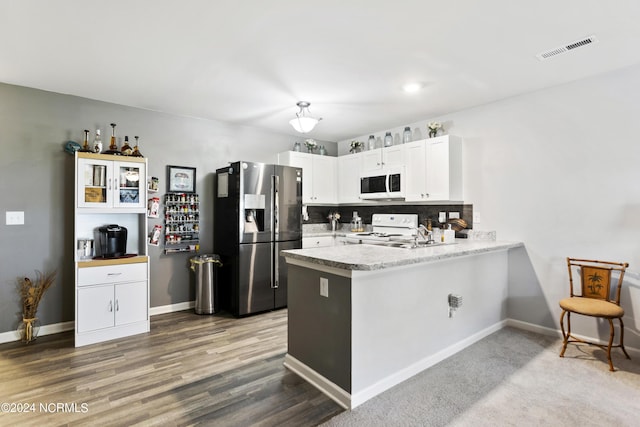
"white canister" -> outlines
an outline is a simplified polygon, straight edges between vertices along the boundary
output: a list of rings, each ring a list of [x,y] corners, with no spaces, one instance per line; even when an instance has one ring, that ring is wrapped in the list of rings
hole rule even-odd
[[[81,260],[90,259],[93,257],[94,241],[93,239],[79,239],[77,243],[77,257]]]

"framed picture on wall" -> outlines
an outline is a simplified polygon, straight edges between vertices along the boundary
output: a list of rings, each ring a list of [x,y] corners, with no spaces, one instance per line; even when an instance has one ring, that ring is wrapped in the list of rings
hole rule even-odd
[[[196,172],[196,168],[179,166],[167,165],[167,192],[195,193]]]

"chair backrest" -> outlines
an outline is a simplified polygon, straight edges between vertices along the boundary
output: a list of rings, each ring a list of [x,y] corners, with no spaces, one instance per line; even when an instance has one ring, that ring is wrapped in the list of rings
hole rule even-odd
[[[567,258],[570,286],[570,293],[571,297],[576,296],[587,298],[601,299],[613,302],[619,305],[621,287],[628,263],[622,263],[603,261]],[[573,272],[576,267],[578,269],[581,281],[581,295],[574,294],[573,279]],[[611,283],[612,271],[618,271],[620,272],[614,291],[614,296],[611,300]]]

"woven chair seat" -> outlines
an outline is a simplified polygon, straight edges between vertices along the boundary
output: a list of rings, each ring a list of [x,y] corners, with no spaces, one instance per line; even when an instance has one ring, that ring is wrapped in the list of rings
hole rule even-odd
[[[608,318],[621,318],[624,314],[624,309],[612,302],[590,298],[576,297],[571,297],[560,300],[559,304],[561,308],[567,311],[589,316]]]

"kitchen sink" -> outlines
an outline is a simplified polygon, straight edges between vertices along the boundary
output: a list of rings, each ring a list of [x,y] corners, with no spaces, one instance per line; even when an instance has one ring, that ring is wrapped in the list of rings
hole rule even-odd
[[[396,248],[412,249],[439,246],[452,245],[457,243],[445,243],[433,241],[428,242],[423,240],[423,241],[418,240],[417,247],[413,241],[392,241],[381,243],[380,244],[384,246]]]

